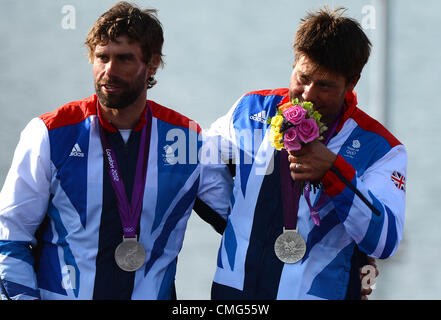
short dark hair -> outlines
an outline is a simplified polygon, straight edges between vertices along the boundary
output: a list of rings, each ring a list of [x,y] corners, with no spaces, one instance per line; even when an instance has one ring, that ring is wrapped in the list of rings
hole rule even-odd
[[[343,75],[348,81],[360,74],[369,57],[371,48],[371,43],[359,24],[356,20],[342,16],[346,9],[341,7],[331,11],[326,6],[314,13],[308,13],[306,17],[301,20],[301,24],[295,36],[293,48],[294,48],[296,62],[303,55],[305,55],[319,66],[324,68],[332,72]]]
[[[85,44],[89,51],[89,59],[93,62],[93,55],[97,45],[105,45],[110,41],[114,41],[121,36],[126,36],[131,40],[140,44],[143,54],[143,61],[147,64],[151,63],[151,60],[154,55],[158,55],[160,59],[160,65],[163,65],[162,47],[164,42],[162,25],[156,16],[157,11],[154,9],[146,9],[142,10],[135,6],[125,1],[121,1],[116,4],[98,18],[98,19],[89,31]],[[149,88],[157,82],[151,78]]]

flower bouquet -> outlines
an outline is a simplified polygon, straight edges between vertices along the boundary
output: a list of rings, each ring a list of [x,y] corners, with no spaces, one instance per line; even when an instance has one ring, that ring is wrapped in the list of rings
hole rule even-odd
[[[301,102],[296,98],[289,102],[284,104],[279,107],[277,113],[271,120],[271,125],[270,138],[271,144],[276,150],[280,151],[285,148],[288,151],[296,151],[301,149],[303,145],[318,139],[323,140],[324,138],[322,134],[328,129],[320,120],[322,115],[313,109],[313,104],[307,101]],[[320,226],[320,218],[317,208],[323,204],[323,194],[321,194],[316,206],[312,206],[310,199],[310,191],[316,192],[316,188],[321,188],[321,184],[317,182],[308,182],[300,181],[300,193],[304,194],[309,208],[312,221],[318,226]]]
[[[321,118],[321,114],[313,109],[313,103],[306,101],[300,103],[298,99],[296,98],[290,102],[286,103],[279,107],[276,115],[271,120],[270,142],[278,152],[284,148],[288,151],[296,151],[301,149],[302,145],[313,141],[317,139],[322,140],[323,138],[322,134],[328,129],[320,120]]]

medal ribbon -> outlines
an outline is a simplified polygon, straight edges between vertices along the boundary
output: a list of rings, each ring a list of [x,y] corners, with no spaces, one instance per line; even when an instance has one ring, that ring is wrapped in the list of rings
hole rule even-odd
[[[99,124],[101,142],[103,150],[103,154],[112,185],[117,199],[117,204],[123,228],[124,238],[136,238],[136,233],[142,209],[144,191],[146,180],[151,132],[151,127],[152,115],[149,107],[147,104],[146,117],[146,123],[142,129],[136,168],[131,202],[129,203],[125,190],[124,183],[118,167],[116,155],[105,135],[103,127]]]
[[[290,163],[288,159],[289,154],[286,149],[282,149],[280,156],[280,174],[282,190],[282,200],[284,220],[284,226],[286,230],[295,230],[297,225],[298,211],[299,207],[300,191],[301,186],[299,181],[293,181],[291,177],[289,167]]]
[[[284,226],[286,230],[295,230],[297,226],[297,222],[300,196],[301,190],[301,182],[292,180],[289,167],[290,164],[288,158],[289,155],[286,149],[282,149],[280,156],[280,173],[282,192],[282,198],[284,221]],[[320,220],[318,212],[318,208],[326,202],[326,195],[321,191],[320,196],[313,207],[310,200],[311,182],[306,182],[304,189],[304,193],[306,201],[310,210],[311,217],[314,223],[319,226],[320,224]],[[343,110],[342,108],[335,120],[331,129],[326,131],[324,144],[327,145],[337,129]]]

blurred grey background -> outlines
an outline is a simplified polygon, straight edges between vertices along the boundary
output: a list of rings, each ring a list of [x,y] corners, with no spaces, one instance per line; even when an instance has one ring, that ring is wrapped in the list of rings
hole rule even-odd
[[[156,7],[165,32],[165,67],[157,73],[158,84],[147,93],[149,98],[174,109],[198,121],[204,128],[228,110],[239,96],[251,90],[287,87],[293,62],[292,41],[300,20],[310,10],[315,10],[324,5],[331,7],[343,6],[348,8],[347,14],[361,22],[374,47],[371,57],[356,88],[360,108],[381,121],[407,146],[409,157],[407,177],[407,208],[403,241],[395,256],[385,261],[378,261],[380,274],[370,299],[441,299],[441,276],[437,271],[441,264],[441,234],[437,231],[441,221],[439,186],[441,175],[437,165],[441,152],[439,137],[440,102],[441,46],[439,32],[441,4],[440,0],[349,0],[345,1],[265,0],[186,0],[139,0],[134,2],[142,7]],[[2,123],[0,130],[0,185],[4,182],[20,132],[31,118],[52,110],[70,101],[90,96],[94,93],[91,66],[88,62],[84,41],[89,29],[98,17],[117,1],[59,0],[0,0],[0,116]],[[220,236],[195,215],[190,218],[183,249],[178,261],[177,290],[179,299],[209,299],[211,282],[214,274]]]

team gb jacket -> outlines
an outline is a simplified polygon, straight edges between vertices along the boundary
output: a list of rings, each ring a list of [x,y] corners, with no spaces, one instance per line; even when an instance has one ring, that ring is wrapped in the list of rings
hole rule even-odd
[[[119,269],[114,260],[115,247],[122,241],[122,227],[108,173],[105,169],[99,131],[100,122],[104,128],[109,141],[116,153],[120,170],[125,184],[128,200],[131,196],[141,129],[146,124],[143,117],[125,144],[116,129],[97,115],[97,95],[70,103],[52,112],[33,119],[23,131],[9,172],[0,196],[0,272],[3,295],[16,299],[172,299],[178,252],[181,248],[187,221],[197,196],[219,214],[227,214],[231,188],[231,177],[225,165],[201,165],[198,153],[202,143],[200,127],[187,118],[172,110],[151,101],[146,101],[152,112],[151,135],[146,184],[138,233],[139,240],[146,250],[146,262],[137,272],[126,272]]]
[[[306,253],[302,260],[294,264],[285,264],[276,257],[274,251],[275,240],[283,232],[283,220],[280,177],[280,152],[274,150],[268,138],[270,130],[270,118],[276,114],[277,106],[288,101],[288,89],[253,91],[241,97],[227,115],[216,121],[210,129],[210,136],[217,137],[223,159],[235,164],[235,178],[230,212],[218,255],[217,269],[212,288],[212,299],[344,299],[348,291],[354,254],[358,250],[367,255],[381,259],[389,257],[395,253],[402,237],[405,207],[405,181],[407,158],[405,147],[379,123],[358,108],[355,93],[349,92],[346,96],[345,111],[335,134],[327,147],[338,156],[333,166],[322,179],[323,188],[315,194],[311,192],[312,205],[321,192],[325,192],[327,199],[319,209],[321,223],[318,227],[312,220],[304,196],[300,198],[297,227],[306,244]],[[357,269],[354,278],[360,286],[359,274]]]

